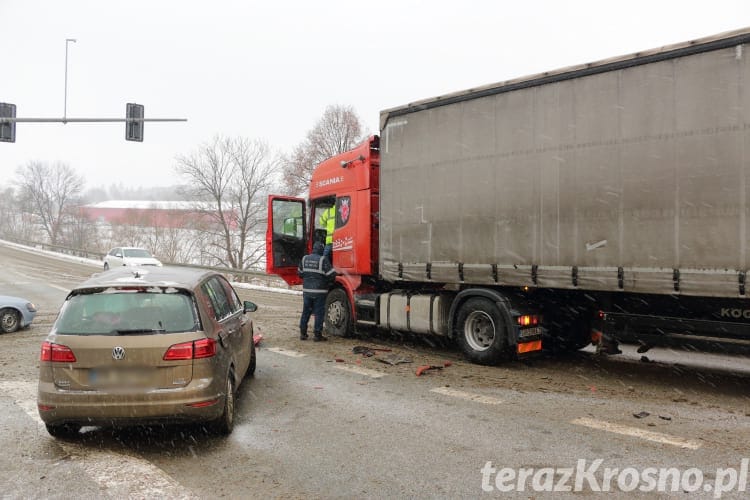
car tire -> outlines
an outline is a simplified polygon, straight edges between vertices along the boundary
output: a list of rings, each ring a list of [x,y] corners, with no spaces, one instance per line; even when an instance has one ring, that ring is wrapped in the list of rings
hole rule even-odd
[[[467,358],[472,362],[484,365],[495,365],[508,358],[508,342],[506,336],[506,325],[502,315],[497,306],[490,300],[480,297],[475,297],[467,300],[460,307],[456,322],[455,338]]]
[[[256,370],[257,360],[257,352],[255,346],[254,340],[251,338],[251,356],[248,368],[245,377],[248,378],[253,377]]]
[[[104,271],[110,270],[109,269],[109,264],[105,262],[103,267]]]
[[[0,311],[0,329],[4,333],[11,333],[16,331],[19,329],[21,321],[20,314],[19,312],[13,309],[9,308],[5,308]]]
[[[56,438],[70,438],[75,437],[79,432],[82,426],[75,424],[59,424],[55,425],[51,424],[45,424],[48,433],[52,436]]]
[[[326,299],[325,314],[325,322],[324,327],[327,333],[334,336],[345,337],[349,337],[353,335],[352,317],[350,304],[345,290],[339,288],[335,288],[329,292]]]
[[[232,372],[230,372],[227,377],[225,389],[226,393],[225,393],[223,410],[221,416],[214,421],[212,426],[215,433],[221,435],[229,435],[232,431],[234,426],[235,400],[234,376]]]

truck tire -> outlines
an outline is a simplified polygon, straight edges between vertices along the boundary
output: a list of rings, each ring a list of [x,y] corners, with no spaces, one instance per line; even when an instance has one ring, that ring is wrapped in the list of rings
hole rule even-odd
[[[350,337],[353,333],[353,326],[351,308],[346,292],[340,288],[335,288],[327,295],[325,308],[326,312],[325,321],[325,329],[328,334],[341,337]]]
[[[468,359],[472,362],[485,365],[494,365],[508,358],[508,341],[506,335],[506,325],[502,315],[495,304],[489,299],[478,297],[469,299],[460,306],[456,322],[455,338]]]

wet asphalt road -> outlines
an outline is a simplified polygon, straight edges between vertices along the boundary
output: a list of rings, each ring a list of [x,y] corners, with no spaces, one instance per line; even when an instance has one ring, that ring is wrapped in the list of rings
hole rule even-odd
[[[38,347],[69,287],[99,269],[93,266],[21,252],[0,245],[0,294],[22,295],[38,303],[41,312],[31,329],[0,336],[0,466],[0,488],[3,498],[406,498],[501,496],[497,486],[516,485],[504,496],[553,498],[589,496],[602,485],[604,467],[642,471],[649,467],[700,471],[704,479],[694,497],[712,498],[717,480],[729,487],[729,473],[717,469],[737,468],[736,485],[721,498],[747,498],[741,488],[742,459],[750,456],[750,387],[742,358],[694,358],[677,373],[668,367],[672,353],[649,352],[659,363],[640,364],[635,357],[592,362],[586,353],[567,359],[493,368],[464,364],[457,353],[419,343],[407,345],[410,355],[430,360],[452,359],[455,365],[440,372],[415,378],[412,366],[385,367],[351,356],[351,346],[363,340],[334,339],[323,347],[293,340],[299,296],[253,290],[240,292],[260,304],[255,324],[267,334],[259,354],[257,375],[241,385],[235,431],[228,439],[206,435],[200,426],[117,429],[88,428],[75,440],[59,441],[48,436],[35,413],[35,387]],[[555,484],[582,459],[589,469],[597,458],[602,460],[591,481],[582,479],[580,493],[540,493],[533,491],[531,475],[520,492],[516,480],[499,482],[487,463],[496,468],[528,469],[531,474],[552,466]],[[609,484],[616,497],[684,496],[683,490],[693,488],[690,475],[675,493],[624,492],[614,478]],[[392,339],[377,345],[399,348]],[[342,364],[330,353],[346,353]],[[643,411],[650,414],[639,419],[632,415]],[[724,364],[735,368],[717,372]],[[567,484],[575,489],[575,476]]]

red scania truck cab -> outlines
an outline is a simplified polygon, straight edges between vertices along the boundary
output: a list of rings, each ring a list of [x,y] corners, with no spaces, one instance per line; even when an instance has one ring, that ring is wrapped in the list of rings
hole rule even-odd
[[[439,282],[418,280],[395,283],[380,277],[378,269],[379,241],[379,196],[380,140],[378,136],[371,136],[354,149],[326,160],[313,171],[309,193],[309,204],[305,199],[272,195],[268,200],[267,253],[267,272],[281,277],[290,285],[301,284],[297,269],[300,259],[310,251],[315,241],[325,242],[326,229],[320,222],[320,215],[331,206],[335,205],[336,218],[332,244],[332,263],[339,275],[326,300],[326,328],[328,333],[347,337],[358,326],[378,327],[427,335],[454,336],[455,322],[460,312],[455,299],[462,291],[445,289]],[[472,332],[468,337],[468,354],[478,353],[486,355],[472,358],[477,362],[494,363],[512,346],[516,354],[527,355],[541,350],[541,328],[538,314],[521,314],[518,309],[508,310],[500,319],[501,312],[493,307],[491,303],[505,301],[487,289],[476,294],[464,294],[463,299],[475,298],[475,302],[491,310],[462,313],[469,318],[462,327]]]

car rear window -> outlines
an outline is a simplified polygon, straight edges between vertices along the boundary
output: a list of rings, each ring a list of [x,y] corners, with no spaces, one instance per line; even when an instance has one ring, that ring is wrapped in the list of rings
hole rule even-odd
[[[108,289],[92,293],[85,293],[72,296],[65,302],[55,325],[56,333],[68,335],[123,335],[134,334],[138,335],[195,331],[199,328],[194,303],[190,294],[184,291],[173,291],[169,293],[163,290],[132,290]]]
[[[125,257],[136,258],[149,258],[153,256],[146,250],[144,249],[124,249],[123,253]]]

